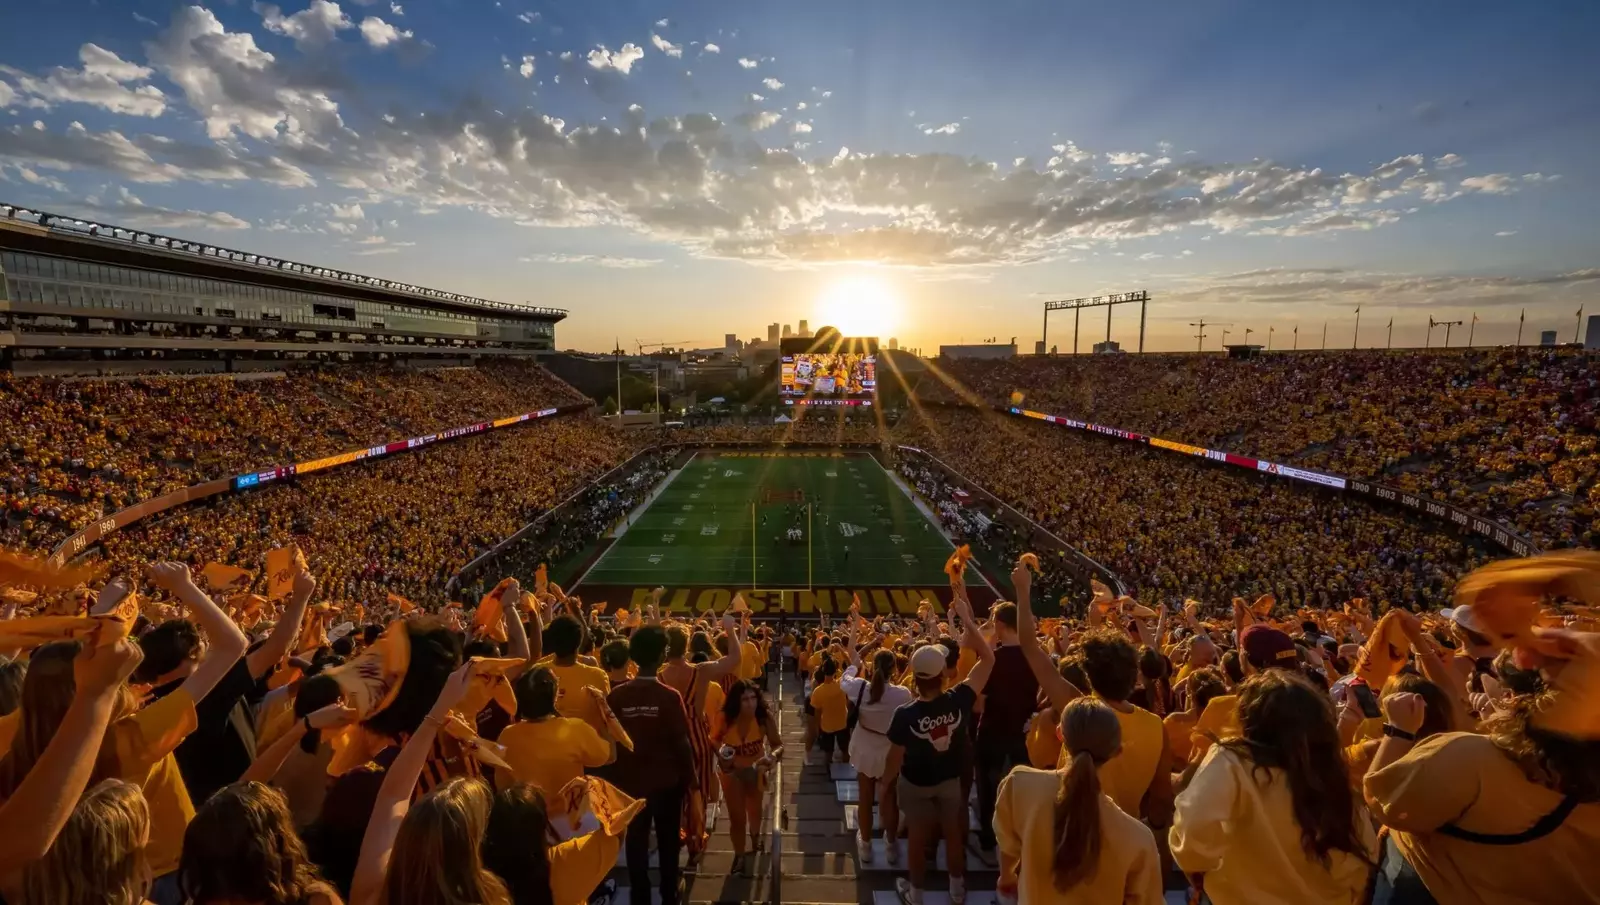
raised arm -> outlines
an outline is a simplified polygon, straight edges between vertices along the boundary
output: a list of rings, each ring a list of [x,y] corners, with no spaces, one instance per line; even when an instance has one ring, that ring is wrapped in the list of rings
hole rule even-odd
[[[259,680],[264,676],[290,652],[299,633],[306,608],[316,589],[316,580],[302,564],[296,571],[289,600],[282,615],[277,621],[272,632],[264,643],[254,651],[247,654],[247,665],[253,678]]]
[[[206,633],[208,648],[205,656],[180,687],[196,704],[204,699],[227,674],[246,651],[247,639],[231,619],[204,593],[193,583],[188,566],[180,563],[160,563],[150,567],[149,576],[154,583],[170,593],[185,606],[194,620]]]
[[[520,613],[521,589],[520,583],[513,577],[503,592],[501,600],[501,610],[507,636],[507,655],[531,665],[529,640],[522,622]]]
[[[378,905],[381,895],[396,835],[409,809],[410,799],[440,728],[450,716],[450,711],[465,696],[472,674],[470,663],[455,671],[446,681],[433,707],[391,765],[381,786],[369,820],[351,887],[350,905]]]
[[[73,665],[76,692],[52,738],[13,794],[0,805],[0,826],[7,827],[5,844],[0,845],[0,876],[6,876],[45,856],[71,815],[94,770],[98,754],[123,683],[142,660],[142,651],[132,640],[124,639],[111,646],[83,648]]]
[[[962,644],[974,650],[978,657],[978,661],[969,673],[964,682],[975,693],[981,693],[992,671],[995,660],[994,653],[988,642],[982,635],[974,618],[968,601],[964,593],[956,596],[953,601],[955,607],[962,617],[963,629]]]
[[[293,726],[257,757],[238,781],[270,783],[294,749],[310,730],[327,730],[355,722],[358,715],[356,710],[336,701],[296,721]]]
[[[713,679],[726,675],[736,674],[742,662],[743,637],[737,622],[730,611],[723,614],[721,621],[722,630],[729,640],[727,654],[712,663],[698,667],[704,674]]]
[[[1031,575],[1025,565],[1019,563],[1011,577],[1017,600],[1019,646],[1031,671],[1056,713],[1063,713],[1067,703],[1082,695],[1082,691],[1061,676],[1049,656],[1039,645],[1035,619],[1031,604]]]

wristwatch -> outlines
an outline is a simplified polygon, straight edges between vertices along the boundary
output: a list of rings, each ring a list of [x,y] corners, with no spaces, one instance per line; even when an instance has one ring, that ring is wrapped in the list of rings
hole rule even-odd
[[[1384,724],[1382,730],[1384,736],[1397,738],[1408,741],[1416,741],[1418,737],[1416,733],[1407,731],[1399,728],[1391,724]]]

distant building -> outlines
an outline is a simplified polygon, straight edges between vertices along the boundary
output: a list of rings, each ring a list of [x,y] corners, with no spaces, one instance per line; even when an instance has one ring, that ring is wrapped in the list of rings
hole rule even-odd
[[[1600,349],[1600,315],[1592,315],[1588,316],[1584,340],[1584,349],[1589,350]]]
[[[1551,330],[1546,330],[1541,332],[1540,337],[1540,346],[1553,346],[1557,344],[1557,331]]]
[[[891,350],[899,350],[899,345],[897,337],[891,337],[888,342],[888,348]]]
[[[780,325],[776,323],[768,325],[767,332],[767,338],[768,342],[777,343],[780,338]]]
[[[1046,344],[1044,340],[1040,340],[1035,342],[1035,355],[1042,356],[1046,354]]]
[[[1111,340],[1098,342],[1093,345],[1092,350],[1094,354],[1117,354],[1123,352],[1118,342]]]
[[[807,320],[802,319],[798,321],[798,335],[802,338],[810,338],[812,335]]]
[[[1002,359],[1016,357],[1018,348],[1014,342],[1009,344],[989,344],[943,345],[939,346],[939,356],[943,358],[960,359]]]
[[[781,337],[786,338],[793,336],[793,333],[790,325],[786,324],[782,326]]]

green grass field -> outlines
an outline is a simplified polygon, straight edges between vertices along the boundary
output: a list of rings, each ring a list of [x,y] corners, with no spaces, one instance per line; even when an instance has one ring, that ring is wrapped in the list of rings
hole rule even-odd
[[[584,576],[583,585],[710,586],[756,588],[948,587],[941,568],[953,548],[874,459],[861,453],[775,453],[735,454],[698,453]],[[805,502],[762,502],[766,494],[788,494],[802,491]],[[797,516],[807,538],[794,544],[784,536]],[[975,570],[968,571],[968,583],[982,584]]]

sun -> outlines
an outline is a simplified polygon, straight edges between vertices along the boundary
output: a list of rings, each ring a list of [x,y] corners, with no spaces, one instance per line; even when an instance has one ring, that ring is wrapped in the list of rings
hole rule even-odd
[[[814,323],[834,326],[844,335],[850,337],[882,337],[893,333],[900,321],[901,301],[893,287],[879,277],[867,275],[853,275],[836,280],[819,294],[816,304],[817,318]]]

